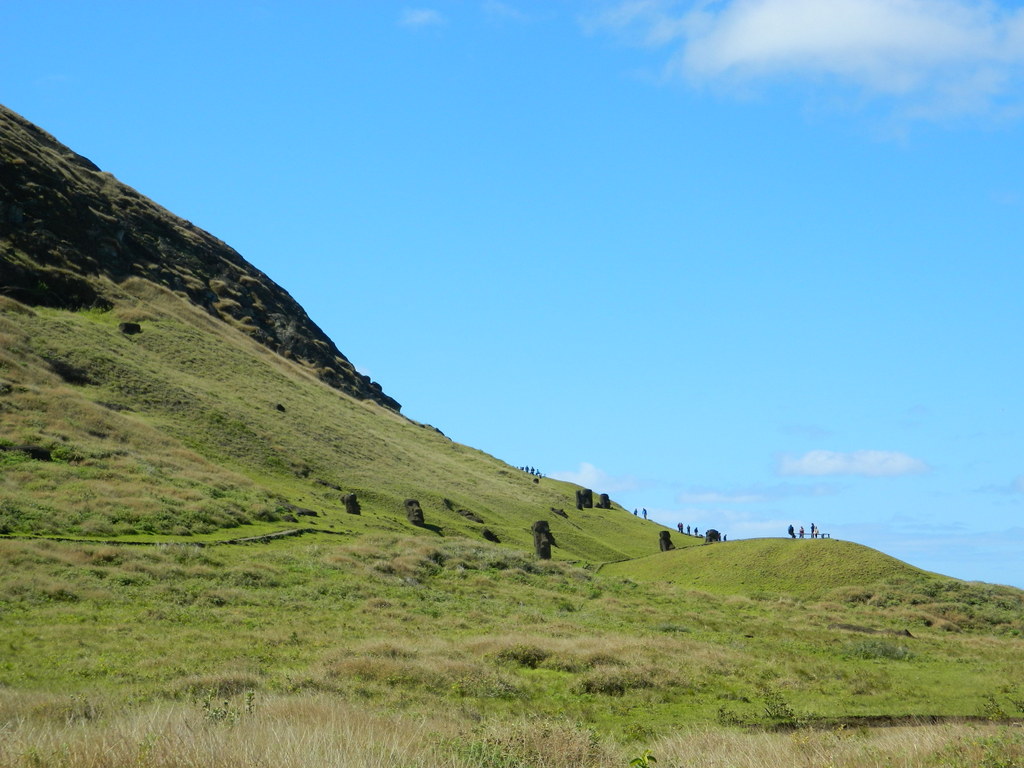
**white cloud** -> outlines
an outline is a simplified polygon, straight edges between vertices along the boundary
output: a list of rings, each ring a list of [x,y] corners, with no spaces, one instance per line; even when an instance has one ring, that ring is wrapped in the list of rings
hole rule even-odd
[[[781,474],[788,475],[818,476],[837,475],[855,475],[873,477],[890,477],[927,472],[930,467],[922,461],[901,452],[865,450],[844,453],[825,450],[815,450],[798,457],[784,456],[780,461],[779,470]]]
[[[402,11],[400,19],[400,24],[404,26],[420,27],[431,26],[438,26],[445,23],[445,19],[438,11],[431,9],[412,9],[408,8]]]
[[[638,484],[633,477],[612,477],[590,463],[582,462],[577,471],[562,471],[550,473],[552,478],[580,485],[586,488],[590,488],[599,493],[605,493],[609,494],[636,489]]]
[[[866,95],[900,98],[904,114],[931,117],[991,111],[998,103],[1019,100],[1024,52],[1024,9],[971,0],[697,0],[685,3],[651,0],[624,2],[593,20],[589,27],[609,29],[629,35],[648,46],[675,46],[668,72],[697,84],[725,83],[743,87],[777,78],[842,82]]]
[[[528,20],[528,16],[520,10],[507,3],[496,0],[486,0],[482,4],[482,9],[486,15],[494,19],[508,20],[519,22],[523,22]]]

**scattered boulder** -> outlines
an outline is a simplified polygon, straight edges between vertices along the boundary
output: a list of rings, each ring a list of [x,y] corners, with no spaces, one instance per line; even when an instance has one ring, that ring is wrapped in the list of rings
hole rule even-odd
[[[531,528],[533,532],[535,551],[538,558],[547,560],[551,558],[551,546],[556,545],[548,523],[549,522],[541,520],[534,523]]]
[[[356,515],[361,514],[361,508],[355,493],[347,493],[342,496],[342,501],[345,506],[346,513]]]
[[[0,451],[24,453],[34,460],[48,462],[53,460],[51,451],[37,446],[19,445],[0,445]]]
[[[424,516],[423,511],[418,500],[412,499],[406,499],[404,503],[407,518],[410,523],[417,526],[424,526]]]
[[[568,519],[568,515],[563,509],[551,507],[550,510],[552,514]]]
[[[659,533],[659,541],[660,551],[667,551],[675,549],[675,547],[671,540],[670,531],[664,530]]]
[[[576,492],[576,506],[578,510],[593,508],[593,493],[591,489],[578,489]]]
[[[483,524],[484,520],[474,513],[470,511],[464,509],[460,509],[456,512],[465,518],[474,522]]]
[[[708,529],[705,533],[705,543],[721,542],[721,536],[719,531],[715,529]]]
[[[282,413],[286,412],[286,408],[282,404],[278,403],[275,407],[277,411],[282,412]]]
[[[282,506],[290,511],[295,515],[300,516],[307,516],[316,517],[319,515],[316,511],[288,503],[283,503]]]
[[[490,541],[494,543],[501,543],[499,537],[493,532],[488,528],[483,528],[481,532],[482,537],[486,540]]]
[[[127,335],[135,335],[141,333],[142,329],[140,323],[130,322],[120,322],[118,328],[121,333]]]

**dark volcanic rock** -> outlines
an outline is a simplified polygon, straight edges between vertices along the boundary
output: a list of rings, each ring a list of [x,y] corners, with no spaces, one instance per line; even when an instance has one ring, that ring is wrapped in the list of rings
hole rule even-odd
[[[178,293],[216,317],[233,324],[270,349],[311,369],[321,380],[346,393],[398,411],[401,406],[355,368],[288,293],[223,242],[139,194],[10,110],[0,106],[0,292],[26,304],[63,308],[110,307],[125,280],[138,277]]]

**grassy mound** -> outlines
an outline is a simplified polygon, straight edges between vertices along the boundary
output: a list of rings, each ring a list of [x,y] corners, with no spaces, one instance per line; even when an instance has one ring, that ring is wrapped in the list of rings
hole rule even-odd
[[[607,572],[641,581],[660,581],[719,594],[748,594],[755,592],[787,595],[803,599],[821,598],[838,588],[887,582],[927,579],[933,575],[872,549],[850,542],[827,539],[780,539],[743,540],[682,549],[606,566]]]

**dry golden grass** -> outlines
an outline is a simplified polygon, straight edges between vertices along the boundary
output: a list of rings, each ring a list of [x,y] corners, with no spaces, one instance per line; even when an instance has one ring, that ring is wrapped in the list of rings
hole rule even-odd
[[[1001,739],[1007,731],[994,726],[953,724],[866,729],[838,729],[830,731],[803,730],[785,734],[749,733],[712,728],[687,731],[667,737],[654,744],[652,751],[660,765],[677,765],[689,768],[763,768],[767,766],[847,768],[917,768],[921,766],[941,766],[969,768],[988,766],[1010,768],[1022,764],[1019,760],[1024,754],[1024,735],[1019,730],[1011,732],[1009,739]],[[982,747],[985,744],[997,744],[1002,756]],[[992,762],[986,762],[985,752]]]
[[[0,768],[39,766],[58,768],[250,768],[257,765],[278,768],[395,768],[620,768],[649,748],[657,766],[704,768],[964,768],[1019,766],[1024,755],[1024,731],[988,725],[922,725],[875,729],[802,730],[784,733],[754,733],[708,727],[682,729],[644,742],[618,743],[564,719],[526,716],[487,720],[468,727],[454,712],[422,717],[368,713],[363,708],[322,695],[262,698],[238,693],[245,682],[240,678],[231,682],[196,680],[197,692],[212,689],[216,695],[185,702],[155,704],[116,710],[106,701],[0,691]]]

